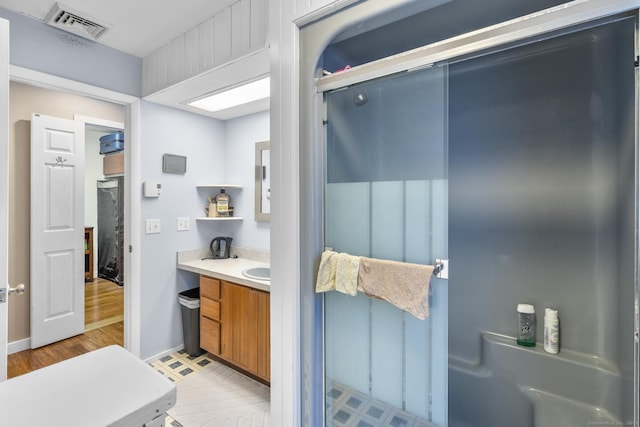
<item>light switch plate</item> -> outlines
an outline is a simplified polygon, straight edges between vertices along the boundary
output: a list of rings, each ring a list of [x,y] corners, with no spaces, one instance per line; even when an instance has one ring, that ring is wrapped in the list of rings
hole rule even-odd
[[[178,217],[177,220],[177,231],[186,231],[190,229],[190,218],[188,217]]]
[[[145,222],[145,228],[146,234],[155,234],[160,233],[161,229],[161,226],[160,219],[146,219]]]

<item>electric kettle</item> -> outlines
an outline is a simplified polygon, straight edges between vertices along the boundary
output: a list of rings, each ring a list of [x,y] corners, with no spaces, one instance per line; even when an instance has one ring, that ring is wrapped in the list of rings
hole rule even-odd
[[[223,259],[230,258],[230,253],[231,243],[233,239],[230,237],[216,237],[211,241],[210,246],[211,256],[206,258],[211,259]]]

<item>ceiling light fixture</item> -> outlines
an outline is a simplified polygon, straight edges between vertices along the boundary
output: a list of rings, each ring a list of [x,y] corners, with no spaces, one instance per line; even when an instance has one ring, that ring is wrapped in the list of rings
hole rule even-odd
[[[270,78],[266,77],[225,91],[216,93],[212,95],[188,103],[188,105],[197,108],[212,112],[220,111],[241,105],[269,98],[270,94]]]

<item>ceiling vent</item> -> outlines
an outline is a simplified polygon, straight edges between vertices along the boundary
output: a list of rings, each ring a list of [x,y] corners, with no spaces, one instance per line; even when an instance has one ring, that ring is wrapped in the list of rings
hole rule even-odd
[[[110,26],[93,18],[86,15],[82,17],[81,13],[61,3],[56,3],[45,19],[45,23],[63,30],[94,41],[103,36]]]

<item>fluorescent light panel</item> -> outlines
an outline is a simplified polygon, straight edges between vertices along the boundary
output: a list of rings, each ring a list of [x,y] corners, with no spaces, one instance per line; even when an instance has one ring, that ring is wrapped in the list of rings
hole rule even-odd
[[[212,112],[216,112],[263,99],[269,98],[270,94],[270,78],[267,77],[262,79],[254,81],[244,85],[235,87],[226,91],[220,92],[204,98],[194,101],[188,103],[188,105],[197,108]]]

